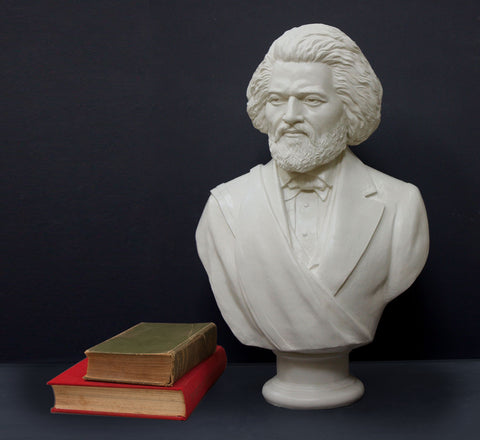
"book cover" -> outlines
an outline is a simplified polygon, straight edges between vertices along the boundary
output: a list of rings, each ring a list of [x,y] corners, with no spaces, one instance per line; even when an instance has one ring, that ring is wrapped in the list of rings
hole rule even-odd
[[[170,386],[192,368],[215,352],[217,341],[217,331],[214,323],[156,323],[142,322],[123,332],[86,350],[85,354],[88,359],[88,366],[85,379],[89,380],[164,386]]]
[[[225,351],[222,346],[217,346],[214,354],[189,371],[172,386],[166,387],[88,381],[83,378],[86,372],[88,360],[85,359],[71,367],[46,384],[52,386],[55,398],[55,404],[51,411],[53,413],[63,413],[84,414],[150,418],[186,420],[203,397],[225,370],[227,360]]]

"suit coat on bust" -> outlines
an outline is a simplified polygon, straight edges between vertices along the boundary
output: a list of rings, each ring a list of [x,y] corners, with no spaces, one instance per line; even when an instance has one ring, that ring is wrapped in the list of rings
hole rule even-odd
[[[275,162],[256,166],[250,172],[212,190],[198,226],[196,236],[198,253],[207,272],[217,303],[226,322],[242,343],[280,351],[323,352],[350,349],[372,341],[382,310],[389,301],[407,289],[419,274],[426,261],[429,243],[427,218],[421,195],[416,187],[386,175],[365,165],[348,149],[343,154],[335,182],[336,193],[331,212],[324,227],[326,240],[318,244],[321,248],[318,265],[309,269],[295,257],[292,247],[292,239]]]

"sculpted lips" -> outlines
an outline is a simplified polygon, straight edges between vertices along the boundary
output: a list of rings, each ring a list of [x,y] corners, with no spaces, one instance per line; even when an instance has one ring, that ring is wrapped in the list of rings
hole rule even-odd
[[[302,131],[290,129],[283,131],[283,134],[288,136],[289,135],[297,135],[301,134],[304,135],[306,134]]]
[[[283,127],[279,129],[277,133],[276,140],[277,141],[283,136],[292,137],[301,136],[299,135],[308,136],[308,133],[305,131],[297,128],[291,127],[283,128]]]

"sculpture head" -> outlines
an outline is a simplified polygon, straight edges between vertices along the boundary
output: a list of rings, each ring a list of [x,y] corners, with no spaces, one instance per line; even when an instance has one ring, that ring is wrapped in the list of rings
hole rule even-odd
[[[289,30],[274,42],[252,77],[247,90],[247,111],[255,127],[268,135],[272,155],[282,167],[288,170],[303,172],[333,160],[348,145],[358,145],[369,137],[378,126],[380,118],[382,87],[372,68],[359,48],[349,37],[336,28],[321,24],[310,24]]]

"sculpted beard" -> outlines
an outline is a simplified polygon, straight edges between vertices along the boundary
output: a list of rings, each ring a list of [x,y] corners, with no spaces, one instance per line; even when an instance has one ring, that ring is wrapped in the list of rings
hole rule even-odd
[[[318,138],[310,126],[304,123],[296,123],[294,129],[305,134],[294,136],[284,136],[285,130],[292,129],[292,127],[286,124],[281,124],[273,134],[270,130],[268,134],[269,140],[269,146],[272,157],[282,169],[287,171],[303,173],[330,162],[343,152],[346,147],[347,126],[346,121],[346,117],[343,117],[335,127],[328,132],[324,133]]]

